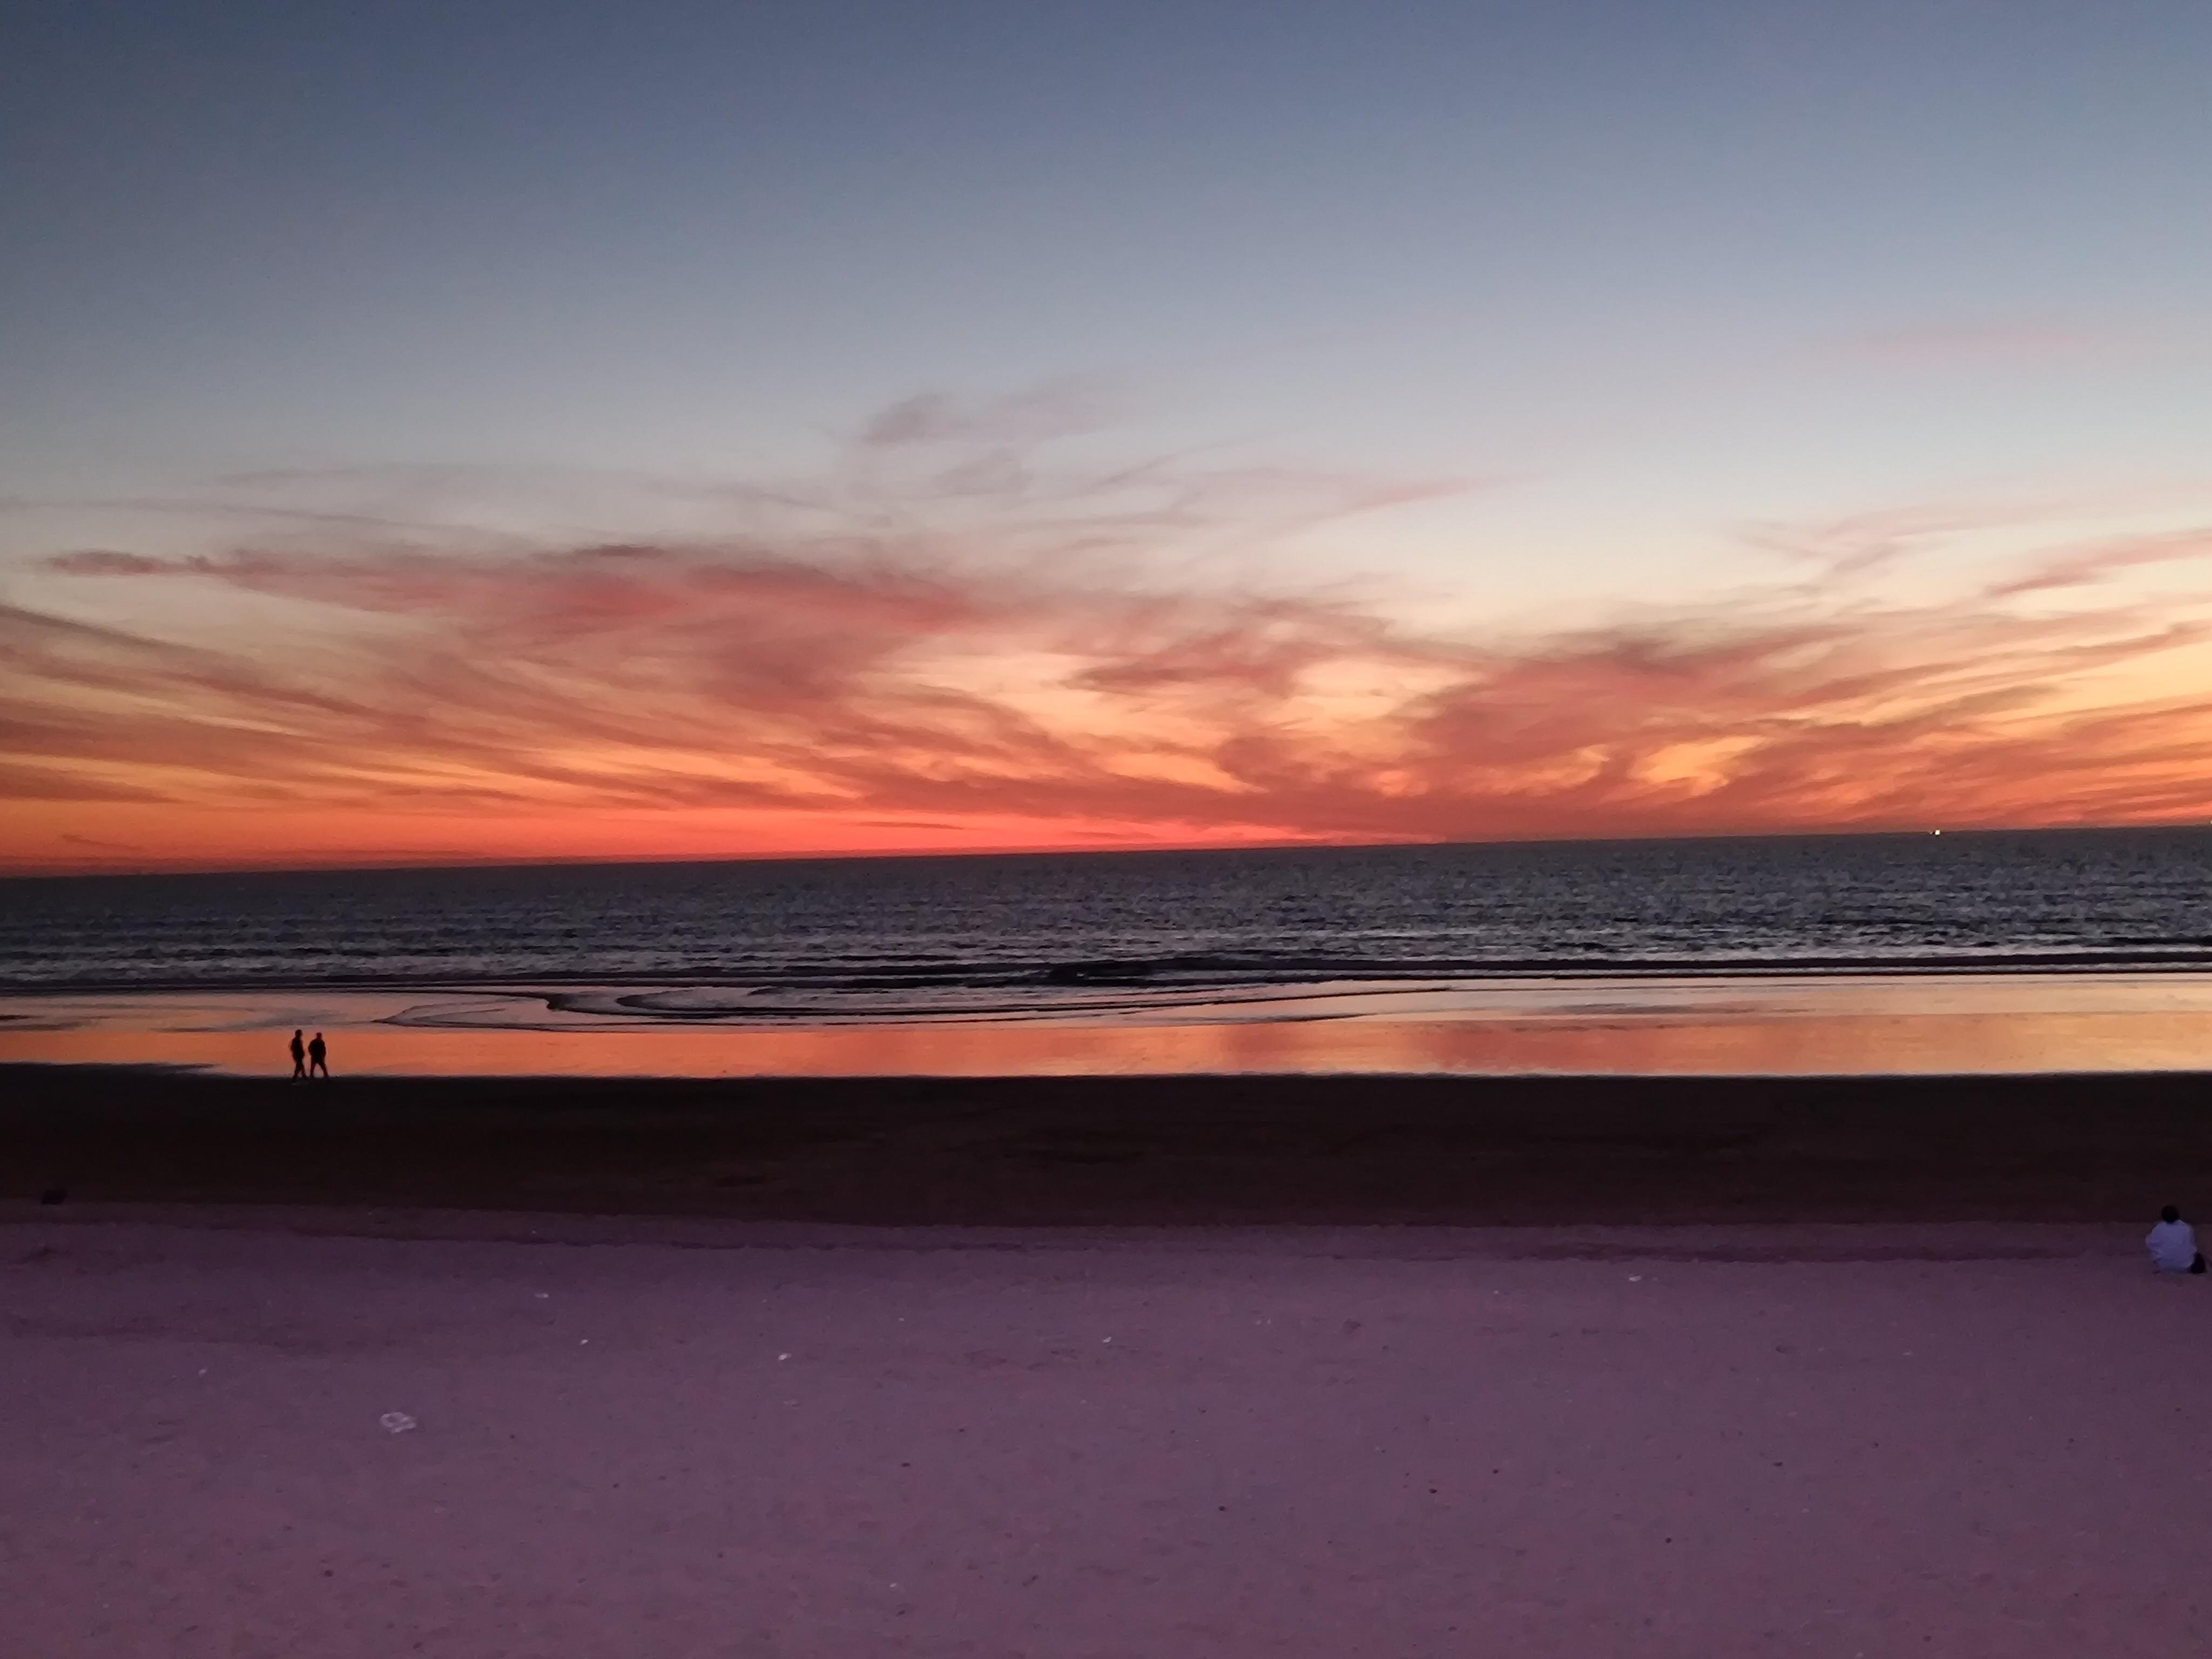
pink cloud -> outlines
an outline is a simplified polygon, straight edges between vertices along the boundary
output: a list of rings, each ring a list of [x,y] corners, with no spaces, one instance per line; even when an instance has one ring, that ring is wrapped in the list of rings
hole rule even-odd
[[[18,609],[0,611],[0,790],[20,800],[79,803],[83,835],[132,801],[346,813],[361,827],[392,814],[794,812],[826,826],[1058,824],[1063,843],[1158,838],[1409,839],[2087,821],[2200,815],[2212,810],[2212,699],[2200,685],[2112,706],[2083,706],[2091,676],[2207,641],[2204,624],[2126,605],[2034,617],[1981,605],[1845,605],[1793,589],[1680,608],[1630,624],[1514,639],[1431,631],[1344,596],[1186,587],[1048,564],[971,568],[926,540],[902,544],[629,544],[458,556],[376,546],[252,547],[195,558],[60,555],[52,568],[126,596],[151,579],[303,602],[302,633],[213,647]],[[2199,533],[2055,553],[1990,590],[1998,596],[2053,588],[2205,544]]]
[[[2100,582],[2121,571],[2158,565],[2212,560],[2212,531],[2191,531],[2110,539],[2057,550],[1985,589],[1986,597],[1996,599],[2084,586]]]

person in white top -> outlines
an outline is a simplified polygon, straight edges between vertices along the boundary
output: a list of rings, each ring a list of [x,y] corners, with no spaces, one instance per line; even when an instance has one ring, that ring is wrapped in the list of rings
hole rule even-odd
[[[2162,1209],[2160,1220],[2153,1227],[2145,1240],[2155,1272],[2204,1274],[2207,1271],[2206,1259],[2198,1249],[2192,1227],[2181,1218],[2178,1207],[2169,1205]]]

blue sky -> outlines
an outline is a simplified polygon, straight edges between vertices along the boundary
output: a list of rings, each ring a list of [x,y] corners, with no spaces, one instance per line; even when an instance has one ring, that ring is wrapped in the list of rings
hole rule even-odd
[[[1922,474],[1984,477],[2045,466],[2185,465],[2200,442],[2212,206],[2212,16],[2198,6],[554,5],[34,7],[6,53],[4,350],[10,486],[263,465],[488,461],[744,468],[922,388],[988,393],[1073,372],[1112,377],[1164,431],[1413,470],[1553,471],[1705,426],[1719,489],[1728,440],[1764,428],[1740,487],[1842,494],[1910,478],[1920,408],[1943,432]],[[1923,353],[1852,349],[1919,330]],[[1797,454],[1771,434],[1776,417],[1804,423]]]

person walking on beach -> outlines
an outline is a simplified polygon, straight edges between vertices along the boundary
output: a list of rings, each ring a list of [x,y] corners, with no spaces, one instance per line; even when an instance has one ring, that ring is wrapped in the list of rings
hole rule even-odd
[[[326,1046],[323,1034],[319,1030],[308,1044],[307,1050],[310,1063],[310,1075],[319,1074],[327,1079],[330,1075],[326,1062]]]
[[[306,1079],[308,1075],[307,1066],[307,1051],[300,1029],[295,1028],[289,1042],[289,1050],[293,1062],[292,1080]]]
[[[2178,1208],[2171,1204],[2162,1208],[2160,1219],[2145,1238],[2154,1271],[2202,1275],[2207,1273],[2206,1258],[2198,1248],[2192,1226],[2183,1219]]]

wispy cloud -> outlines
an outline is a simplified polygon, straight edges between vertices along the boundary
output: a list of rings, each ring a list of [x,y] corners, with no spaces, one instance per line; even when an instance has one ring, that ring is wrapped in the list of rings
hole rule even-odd
[[[1023,447],[1097,429],[1109,422],[1126,400],[1103,376],[1062,375],[995,398],[970,398],[936,391],[912,394],[879,410],[862,425],[858,440],[864,447],[878,449],[936,445],[982,446],[988,448]]]
[[[1930,319],[1840,336],[1834,343],[1845,355],[1873,362],[1909,365],[1935,365],[2003,360],[2036,361],[2069,358],[2113,349],[2130,343],[2129,337],[2113,329],[2057,317]]]
[[[2160,565],[2204,562],[2212,565],[2212,529],[2195,529],[2175,532],[2112,538],[2062,549],[2032,561],[2023,568],[1993,583],[1985,591],[1988,598],[1997,599],[2087,586],[2106,580],[2124,571]]]
[[[1813,578],[1543,634],[1432,627],[1382,592],[1229,578],[1196,556],[1249,538],[1254,545],[1455,485],[1290,469],[1216,466],[1180,457],[1101,475],[1019,455],[1023,476],[955,510],[927,466],[801,523],[766,515],[723,537],[436,547],[349,526],[302,527],[182,556],[104,547],[55,553],[42,568],[44,604],[0,608],[0,793],[18,804],[0,858],[20,866],[101,861],[100,841],[156,847],[177,862],[252,861],[403,844],[513,854],[799,851],[819,847],[1458,838],[2154,820],[2212,816],[2212,593],[2179,609],[2096,585],[2124,569],[2201,557],[2212,530],[2053,545],[1955,599],[1883,602],[1856,580],[1987,515],[1934,506],[1759,534],[1812,562]]]
[[[18,799],[95,802],[161,802],[251,813],[271,803],[343,813],[773,809],[837,819],[1058,823],[1080,840],[1099,822],[1186,825],[1198,838],[1486,836],[2159,817],[2212,809],[2201,757],[2212,734],[2212,701],[2200,688],[2100,708],[2078,695],[2095,672],[2204,642],[2209,629],[2122,606],[2054,619],[1934,608],[1820,612],[1771,598],[1656,616],[1632,625],[1526,640],[1431,635],[1360,605],[1291,594],[1174,592],[1044,580],[977,580],[893,561],[830,570],[726,548],[573,549],[520,560],[275,555],[89,566],[99,580],[223,586],[307,600],[354,624],[283,649],[215,651],[17,610],[0,614],[10,665],[0,684],[0,787]]]
[[[1762,522],[1743,526],[1740,532],[1747,544],[1802,562],[1814,588],[1875,574],[1905,562],[1947,538],[2002,525],[2033,522],[2051,509],[2023,506],[1947,502],[1911,504],[1812,521]]]

